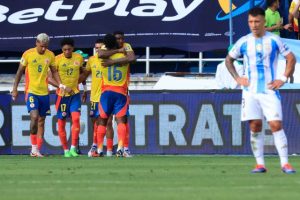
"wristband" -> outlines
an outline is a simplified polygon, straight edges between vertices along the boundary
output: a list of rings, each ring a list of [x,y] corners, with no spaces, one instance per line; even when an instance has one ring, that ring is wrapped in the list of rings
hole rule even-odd
[[[283,81],[285,83],[287,81],[287,77],[284,75],[282,75],[279,80]]]
[[[61,89],[66,89],[66,86],[62,84],[60,84],[59,87]]]

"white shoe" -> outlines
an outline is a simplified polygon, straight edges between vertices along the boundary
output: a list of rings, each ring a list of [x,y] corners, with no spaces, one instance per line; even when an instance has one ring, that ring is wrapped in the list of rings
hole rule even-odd
[[[45,157],[38,151],[34,152],[30,152],[30,156],[33,157]]]
[[[97,152],[97,146],[92,146],[88,153],[88,157],[93,157],[92,154],[93,156],[93,152]]]
[[[111,151],[107,151],[106,154],[107,157],[112,157],[113,156],[113,152]]]
[[[124,157],[129,158],[133,157],[133,156],[129,150],[130,149],[126,149],[125,151],[124,149],[123,156]]]

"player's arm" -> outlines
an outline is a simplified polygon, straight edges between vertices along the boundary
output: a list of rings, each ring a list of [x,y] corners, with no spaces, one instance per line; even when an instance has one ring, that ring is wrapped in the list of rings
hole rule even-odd
[[[85,68],[81,70],[83,71],[81,72],[79,78],[78,83],[84,83],[82,82],[86,81],[87,77],[91,74],[91,71],[87,70]]]
[[[18,95],[18,93],[17,89],[22,76],[24,72],[26,67],[21,64],[20,64],[15,77],[15,81],[13,87],[12,93],[11,93],[13,101],[14,100],[15,100]]]
[[[227,55],[225,62],[227,68],[231,75],[236,81],[239,85],[245,86],[249,86],[249,82],[247,78],[243,77],[240,77],[238,73],[235,68],[234,63],[235,59],[233,58],[229,55]]]
[[[55,79],[53,78],[52,73],[49,69],[48,74],[48,83],[53,86],[57,88],[59,87],[59,85]]]
[[[98,54],[99,58],[104,59],[106,59],[113,55],[117,53],[124,53],[125,49],[124,51],[124,48],[120,48],[120,49],[109,50],[101,49],[98,50]]]

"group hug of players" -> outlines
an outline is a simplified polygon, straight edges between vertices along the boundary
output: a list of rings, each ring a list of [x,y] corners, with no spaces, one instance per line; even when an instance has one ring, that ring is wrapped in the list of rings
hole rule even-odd
[[[64,151],[64,157],[78,157],[77,145],[79,140],[80,126],[81,99],[78,84],[84,82],[90,74],[91,76],[90,115],[93,125],[93,144],[88,154],[91,157],[100,157],[104,156],[103,147],[104,138],[106,135],[107,143],[107,156],[113,156],[113,136],[114,132],[112,126],[113,115],[117,124],[118,144],[116,156],[121,157],[132,157],[128,148],[129,140],[129,124],[127,121],[129,105],[128,84],[129,86],[129,64],[135,61],[135,56],[130,44],[124,42],[124,32],[117,31],[112,34],[108,34],[95,42],[94,55],[89,58],[84,68],[84,59],[81,54],[74,52],[74,40],[70,38],[65,38],[61,40],[61,45],[62,53],[56,56],[48,48],[49,40],[49,36],[44,33],[38,34],[36,42],[36,47],[28,50],[23,53],[16,76],[12,92],[12,96],[13,100],[17,97],[18,93],[17,89],[23,73],[25,71],[25,98],[28,111],[30,114],[30,136],[32,148],[30,155],[33,157],[44,157],[40,152],[43,141],[44,125],[46,116],[51,114],[48,85],[49,84],[57,88],[56,93],[56,103],[58,132],[62,147]],[[71,148],[68,147],[65,127],[67,118],[71,118]]]

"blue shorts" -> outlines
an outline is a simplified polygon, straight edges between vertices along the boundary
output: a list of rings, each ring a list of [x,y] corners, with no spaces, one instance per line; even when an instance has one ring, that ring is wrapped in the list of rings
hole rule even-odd
[[[90,117],[93,118],[98,118],[99,116],[99,109],[98,108],[99,102],[92,102],[91,100],[90,104],[91,102],[90,107]]]
[[[81,100],[80,95],[78,92],[77,94],[65,97],[62,97],[57,95],[56,100],[56,101],[57,119],[64,119],[68,117],[70,117],[72,112],[80,112],[81,110]]]
[[[106,91],[102,93],[100,99],[99,110],[101,118],[107,118],[111,115],[113,114],[114,115],[117,117],[121,117],[126,115],[128,110],[128,98],[124,95],[116,92],[110,91]]]
[[[28,111],[28,113],[32,111],[33,110],[38,110],[40,116],[43,117],[48,116],[46,115],[51,115],[50,106],[50,102],[49,95],[37,95],[30,93],[28,93],[26,99],[26,103]]]

